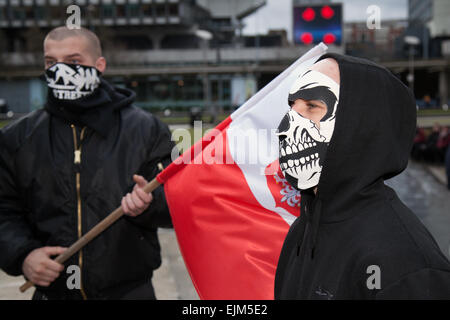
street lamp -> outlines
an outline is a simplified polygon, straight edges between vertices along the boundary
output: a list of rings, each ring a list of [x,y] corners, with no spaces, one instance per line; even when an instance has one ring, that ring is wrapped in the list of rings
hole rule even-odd
[[[203,30],[199,29],[195,31],[195,35],[202,40],[203,54],[203,60],[205,64],[205,69],[203,75],[203,81],[204,103],[206,109],[209,106],[210,102],[210,88],[208,76],[206,66],[207,68],[207,44],[213,37],[212,33],[206,30]]]
[[[197,31],[196,29],[195,35],[205,41],[208,41],[212,39],[212,33],[206,30],[204,30],[198,29]]]
[[[414,54],[415,52],[414,47],[420,44],[420,40],[418,37],[414,36],[405,36],[404,38],[404,42],[409,45],[409,73],[407,77],[407,81],[409,82],[409,86],[412,92],[414,93]]]

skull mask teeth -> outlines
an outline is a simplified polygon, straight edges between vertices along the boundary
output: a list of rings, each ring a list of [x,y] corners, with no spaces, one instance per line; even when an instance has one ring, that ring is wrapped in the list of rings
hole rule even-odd
[[[295,101],[296,99],[315,100],[323,100],[327,105],[328,109],[327,113],[320,122],[320,129],[316,126],[314,122],[304,117],[292,109],[284,116],[278,128],[278,134],[280,142],[279,147],[279,157],[280,167],[289,183],[298,189],[307,189],[318,184],[328,143],[330,141],[334,127],[336,107],[338,102],[337,96],[339,92],[339,86],[334,81],[322,74],[314,71],[308,71],[303,77],[299,78],[301,81],[297,80],[293,88],[290,93],[290,100]],[[309,76],[305,77],[307,73]]]

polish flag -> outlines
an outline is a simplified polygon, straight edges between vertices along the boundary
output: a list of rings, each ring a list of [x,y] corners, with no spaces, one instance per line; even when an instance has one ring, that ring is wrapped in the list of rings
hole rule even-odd
[[[165,192],[180,250],[193,283],[201,299],[274,299],[274,277],[281,248],[289,227],[300,213],[300,194],[288,184],[280,170],[278,162],[278,140],[275,132],[282,118],[288,110],[287,98],[290,87],[297,77],[311,66],[328,49],[322,42],[307,52],[204,137],[158,175],[157,180],[164,185]]]

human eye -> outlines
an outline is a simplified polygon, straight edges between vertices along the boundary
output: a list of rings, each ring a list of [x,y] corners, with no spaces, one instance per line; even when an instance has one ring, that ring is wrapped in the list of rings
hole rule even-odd
[[[46,68],[48,68],[54,65],[55,64],[55,60],[46,60],[45,63]]]

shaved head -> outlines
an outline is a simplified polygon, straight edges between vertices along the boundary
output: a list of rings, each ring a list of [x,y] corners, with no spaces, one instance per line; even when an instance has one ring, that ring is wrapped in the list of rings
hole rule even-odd
[[[100,41],[98,37],[91,31],[87,29],[83,28],[77,29],[70,29],[65,26],[61,26],[54,29],[49,32],[45,38],[44,43],[49,39],[56,41],[61,41],[71,37],[81,37],[87,40],[87,45],[89,52],[92,56],[92,58],[97,59],[102,56],[102,51]]]
[[[92,32],[84,28],[76,29],[70,29],[65,26],[54,28],[49,32],[46,37],[43,44],[44,48],[44,64],[46,69],[57,63],[76,64],[95,67],[99,72],[104,73],[106,66],[106,61],[102,54],[100,42],[97,36]]]

